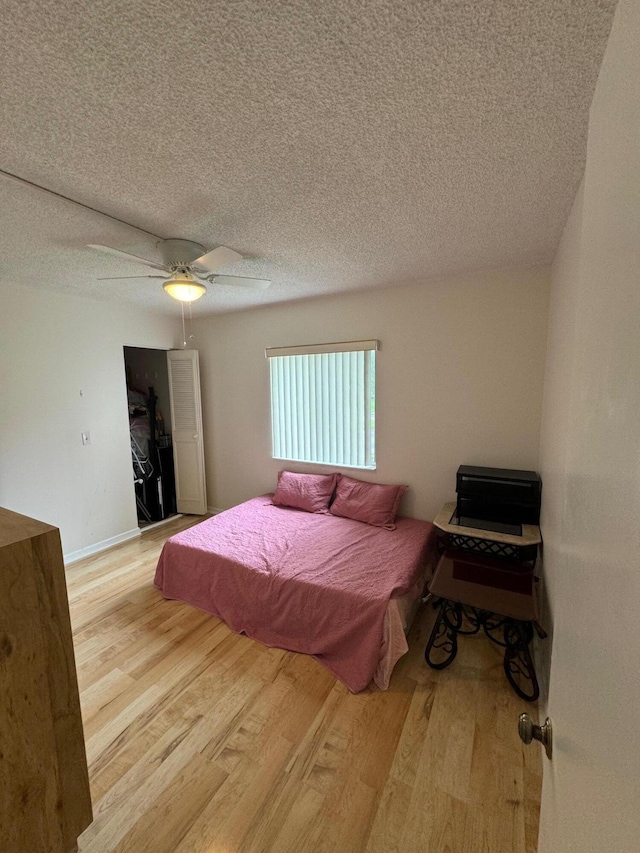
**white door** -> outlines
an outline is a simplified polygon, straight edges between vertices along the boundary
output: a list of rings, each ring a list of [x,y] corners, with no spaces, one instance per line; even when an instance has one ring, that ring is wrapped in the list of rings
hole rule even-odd
[[[173,452],[174,456],[177,510],[180,513],[201,515],[207,512],[201,406],[198,350],[173,350],[167,352],[172,428]]]
[[[543,502],[544,571],[553,615],[553,645],[548,707],[554,734],[553,759],[545,760],[539,853],[638,853],[640,849],[640,622],[640,144],[640,49],[640,3],[636,0],[620,0],[590,111],[584,191],[577,198],[554,264],[541,451]]]

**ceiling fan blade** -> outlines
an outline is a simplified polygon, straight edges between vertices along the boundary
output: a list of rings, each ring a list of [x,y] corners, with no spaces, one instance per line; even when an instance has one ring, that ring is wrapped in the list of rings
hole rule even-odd
[[[223,246],[220,246],[203,255],[191,262],[191,266],[199,267],[209,272],[213,272],[220,268],[237,262],[243,260],[243,256],[233,250]]]
[[[139,263],[151,268],[162,271],[166,271],[164,267],[154,262],[132,254],[115,249],[111,247],[98,244],[87,244],[88,247],[107,254],[110,254],[121,259],[132,262]]]
[[[145,275],[140,275],[136,276],[130,276],[108,277],[100,277],[96,279],[99,281],[109,281],[127,279],[141,279],[145,278],[154,279],[159,279],[163,280],[166,279],[166,276]]]
[[[222,275],[215,275],[208,278],[212,283],[219,284],[240,286],[260,290],[266,290],[271,284],[271,280],[253,278],[236,276]]]

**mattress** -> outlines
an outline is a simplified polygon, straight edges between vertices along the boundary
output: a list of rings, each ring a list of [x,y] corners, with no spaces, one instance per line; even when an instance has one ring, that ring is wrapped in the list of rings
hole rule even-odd
[[[330,514],[315,514],[273,505],[268,494],[243,503],[170,538],[164,545],[154,579],[166,598],[181,600],[221,618],[234,632],[242,632],[264,644],[312,655],[353,692],[362,690],[373,680],[385,690],[394,664],[407,647],[404,632],[413,607],[422,592],[435,548],[435,530],[429,522],[399,517],[394,532]]]

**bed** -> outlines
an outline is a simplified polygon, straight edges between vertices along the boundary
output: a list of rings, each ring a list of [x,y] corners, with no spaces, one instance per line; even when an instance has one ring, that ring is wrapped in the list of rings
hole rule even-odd
[[[373,680],[380,689],[387,689],[394,664],[408,650],[405,633],[416,611],[435,558],[435,530],[429,522],[398,517],[393,531],[354,520],[274,505],[270,493],[245,502],[170,538],[165,544],[157,566],[154,582],[166,598],[177,599],[221,618],[234,632],[245,634],[266,645],[312,655],[353,692],[360,692]]]

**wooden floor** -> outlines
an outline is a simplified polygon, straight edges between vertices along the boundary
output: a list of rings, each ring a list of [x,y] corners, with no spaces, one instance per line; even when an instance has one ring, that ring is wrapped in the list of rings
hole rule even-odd
[[[499,651],[483,638],[462,638],[459,656],[449,670],[434,672],[425,665],[422,655],[434,613],[427,607],[419,614],[410,636],[410,652],[397,665],[388,692],[374,688],[353,696],[311,657],[264,647],[244,636],[233,634],[218,620],[179,602],[165,601],[151,582],[162,541],[191,522],[180,518],[112,550],[74,564],[67,571],[95,818],[78,842],[81,853],[284,853],[288,851],[393,853],[532,853],[536,850],[541,771],[539,746],[522,747],[517,734],[517,714],[532,707],[516,698],[504,679]]]

